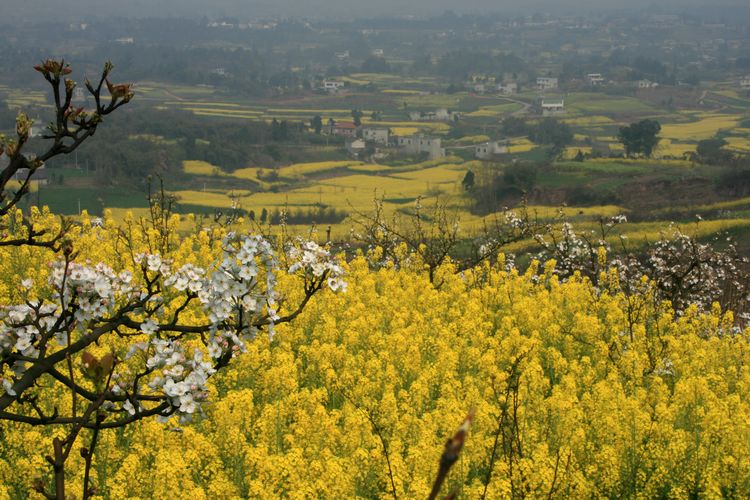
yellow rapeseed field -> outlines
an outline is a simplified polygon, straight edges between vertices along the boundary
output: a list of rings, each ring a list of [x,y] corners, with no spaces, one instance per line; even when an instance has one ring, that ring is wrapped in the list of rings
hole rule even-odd
[[[183,163],[183,171],[188,174],[197,175],[202,175],[206,176],[211,175],[218,175],[216,176],[228,175],[222,170],[216,166],[204,161],[192,160],[185,160]]]
[[[567,147],[563,153],[563,159],[569,160],[575,158],[578,154],[579,151],[585,154],[591,154],[593,148],[584,146],[579,147],[573,146],[571,147]]]
[[[536,147],[534,143],[524,137],[523,139],[515,139],[510,142],[509,153],[521,153],[530,151]]]
[[[363,117],[362,122],[366,124],[379,127],[400,128],[408,128],[427,129],[437,133],[445,133],[450,130],[450,126],[448,123],[427,121],[423,122],[401,121],[374,121],[367,117]]]
[[[460,138],[459,141],[462,142],[470,143],[474,144],[486,142],[490,140],[490,137],[486,135],[475,135],[473,136],[465,136]]]
[[[101,430],[91,475],[93,485],[105,498],[427,498],[444,444],[471,408],[476,414],[460,458],[448,477],[446,490],[458,489],[464,498],[697,498],[750,498],[750,330],[733,329],[733,315],[716,307],[704,314],[691,307],[681,314],[656,299],[647,277],[640,292],[624,295],[615,272],[603,275],[599,289],[578,276],[561,283],[551,263],[522,272],[506,267],[503,259],[458,273],[450,262],[437,269],[438,287],[431,283],[420,258],[401,249],[402,265],[380,262],[380,249],[352,256],[343,264],[349,289],[344,293],[320,292],[292,323],[280,326],[272,339],[261,333],[218,374],[209,380],[206,411],[192,423],[146,419],[120,430]],[[0,498],[32,498],[37,477],[47,481],[49,467],[44,458],[60,430],[2,421],[0,428]],[[1,247],[0,252],[0,290],[4,306],[10,304],[21,279],[33,277],[33,293],[44,293],[51,255],[46,249]],[[111,219],[100,229],[84,221],[70,237],[80,262],[105,262],[117,272],[134,268],[122,252],[122,233]],[[165,256],[179,266],[188,263],[204,265],[221,256],[221,228],[170,237],[174,248]],[[70,394],[43,384],[34,389],[40,409],[67,408]],[[81,498],[84,461],[77,447],[68,462],[68,495]],[[127,368],[126,348],[141,337],[104,336],[97,349],[113,351]],[[161,233],[133,224],[128,234],[134,251],[145,251]],[[280,279],[279,289],[294,298],[301,293],[290,279]],[[83,380],[81,359],[74,358],[70,367]],[[54,224],[54,216],[41,214],[38,224]]]
[[[391,127],[390,129],[393,134],[399,136],[408,136],[413,135],[419,132],[420,128],[416,127]]]
[[[695,141],[712,138],[717,132],[734,128],[740,122],[740,116],[730,115],[712,114],[714,115],[706,115],[695,122],[671,124],[662,124],[662,129],[660,135],[663,137],[680,141]]]
[[[615,122],[611,117],[593,115],[592,116],[588,116],[572,118],[567,118],[560,120],[564,123],[571,125],[577,125],[582,126],[591,125],[595,125],[610,124]]]
[[[659,157],[666,156],[676,157],[678,158],[690,153],[695,152],[696,148],[695,144],[678,143],[668,139],[661,139],[656,148],[655,152],[655,156]]]

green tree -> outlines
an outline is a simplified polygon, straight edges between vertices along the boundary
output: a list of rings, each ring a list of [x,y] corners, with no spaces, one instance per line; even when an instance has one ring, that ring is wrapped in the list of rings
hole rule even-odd
[[[723,148],[728,144],[726,140],[719,138],[700,140],[697,145],[696,152],[697,159],[700,163],[716,165],[715,164],[727,163],[732,160],[733,154]]]
[[[475,175],[474,173],[470,168],[466,173],[462,181],[462,185],[464,189],[464,190],[468,191],[472,189],[474,187],[475,181]]]
[[[322,118],[320,115],[316,115],[312,118],[311,122],[311,126],[314,130],[316,134],[320,134],[322,130],[323,125]]]
[[[530,130],[528,136],[535,142],[539,144],[551,144],[557,149],[562,149],[573,140],[574,136],[570,126],[552,118],[545,118],[537,125]]]
[[[640,155],[647,157],[651,156],[660,139],[658,135],[661,129],[659,122],[654,120],[646,119],[639,122],[630,124],[629,126],[620,127],[619,131],[618,138],[625,148],[625,152],[628,157]]]
[[[363,112],[361,110],[357,109],[353,109],[351,112],[352,118],[353,118],[353,122],[355,126],[360,126],[361,124],[361,120],[363,116]]]

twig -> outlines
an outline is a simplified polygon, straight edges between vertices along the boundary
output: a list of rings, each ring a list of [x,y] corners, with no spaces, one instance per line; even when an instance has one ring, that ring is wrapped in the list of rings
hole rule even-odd
[[[455,434],[447,441],[442,455],[440,459],[438,473],[433,485],[430,495],[428,496],[428,500],[435,500],[451,468],[458,459],[468,434],[469,428],[476,412],[472,409],[459,427]]]

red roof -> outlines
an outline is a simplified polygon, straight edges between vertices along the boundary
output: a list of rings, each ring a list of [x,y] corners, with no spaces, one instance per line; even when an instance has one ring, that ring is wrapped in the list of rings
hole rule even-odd
[[[335,128],[342,129],[355,129],[358,127],[352,122],[339,122],[335,124]]]

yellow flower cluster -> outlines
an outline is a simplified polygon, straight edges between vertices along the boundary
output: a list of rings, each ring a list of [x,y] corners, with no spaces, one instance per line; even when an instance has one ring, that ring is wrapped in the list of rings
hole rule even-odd
[[[428,497],[443,445],[469,409],[476,408],[476,418],[463,451],[446,482],[446,490],[460,488],[465,498],[545,497],[566,498],[614,497],[665,498],[750,497],[750,331],[736,331],[731,313],[687,311],[678,318],[668,304],[656,302],[645,280],[641,294],[626,296],[619,290],[615,272],[600,290],[576,276],[563,283],[552,273],[554,262],[522,273],[505,268],[504,260],[459,274],[446,263],[432,286],[416,257],[401,268],[371,266],[373,255],[357,255],[346,265],[348,292],[318,294],[294,322],[280,326],[272,340],[259,336],[237,360],[213,378],[206,418],[189,425],[145,420],[122,429],[102,432],[91,476],[106,498],[321,498]],[[32,482],[48,473],[43,455],[49,453],[51,440],[63,430],[1,422],[0,427],[0,499],[32,496]],[[164,236],[133,224],[123,232],[113,229],[111,220],[98,229],[84,222],[73,238],[80,260],[103,261],[116,268],[126,266],[124,233],[140,247],[160,246]],[[28,276],[43,288],[49,250],[3,248],[0,260],[0,287],[4,303],[15,302],[15,284]],[[205,264],[221,250],[215,233],[199,232],[180,238],[170,236],[174,262]],[[69,463],[70,494],[80,496],[83,460],[74,453]],[[48,405],[65,400],[65,394],[40,390]],[[294,299],[295,290],[282,277],[279,286]]]

